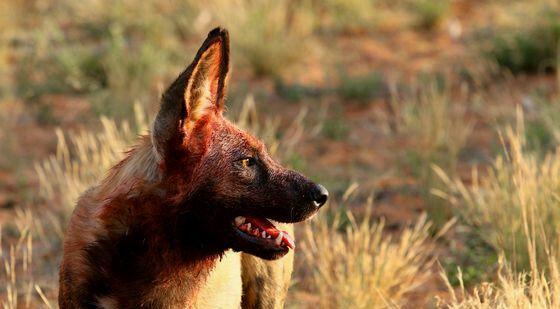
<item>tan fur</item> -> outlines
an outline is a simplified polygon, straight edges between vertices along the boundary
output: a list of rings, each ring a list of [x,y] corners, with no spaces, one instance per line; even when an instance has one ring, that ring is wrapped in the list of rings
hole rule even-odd
[[[103,297],[98,299],[98,306],[103,309],[118,309],[118,305],[115,300],[110,297]]]
[[[147,182],[153,182],[162,177],[158,168],[158,161],[157,152],[154,150],[150,136],[145,136],[141,138],[140,143],[137,147],[129,151],[129,156],[122,161],[110,170],[106,178],[96,191],[96,195],[108,197],[113,196],[121,191],[130,190],[131,184],[138,181]]]
[[[217,44],[208,49],[202,56],[198,66],[196,66],[193,71],[191,81],[188,85],[184,95],[185,97],[185,102],[189,102],[188,110],[189,118],[186,125],[188,130],[202,117],[212,110],[216,100],[213,96],[214,90],[217,87],[216,82],[218,77],[213,77],[220,73],[216,71],[217,65],[213,65],[220,62],[220,53],[216,51],[222,47]]]
[[[199,294],[196,305],[196,309],[227,308],[263,308],[278,309],[283,308],[291,281],[294,254],[292,250],[284,257],[275,261],[267,261],[249,254],[229,251],[216,265]],[[279,227],[293,235],[293,225],[280,225]]]
[[[272,308],[276,309],[283,308],[291,281],[294,254],[292,250],[284,257],[275,261],[267,261],[249,254],[229,251],[217,264],[199,293],[196,305],[196,309],[227,308]],[[280,228],[292,234],[293,230],[292,225],[284,225]]]
[[[294,253],[292,249],[287,255],[280,259],[273,261],[267,261],[248,254],[242,254],[243,302],[243,308],[283,308],[287,294],[291,281],[291,277],[293,266]],[[279,228],[286,231],[293,236],[293,225],[282,224]]]
[[[205,284],[201,289],[195,306],[197,309],[228,308],[240,308],[241,304],[242,287],[241,274],[241,254],[237,252],[228,251],[217,264],[210,274]]]

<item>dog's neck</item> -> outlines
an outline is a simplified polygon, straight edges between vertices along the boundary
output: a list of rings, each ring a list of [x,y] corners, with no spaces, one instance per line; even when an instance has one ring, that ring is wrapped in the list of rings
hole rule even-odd
[[[89,283],[101,290],[108,290],[105,294],[123,308],[132,308],[144,306],[160,308],[191,307],[196,301],[198,292],[218,260],[225,250],[216,238],[203,232],[208,223],[204,222],[193,213],[178,213],[171,211],[171,206],[160,202],[158,196],[142,194],[142,198],[120,196],[115,198],[108,204],[102,217],[107,233],[104,237],[99,238],[94,244],[86,248],[86,257],[93,269]]]
[[[144,136],[139,145],[130,152],[127,157],[113,168],[106,179],[94,190],[88,193],[90,200],[99,201],[103,204],[98,218],[104,232],[97,236],[95,241],[84,248],[85,258],[91,269],[85,290],[96,291],[95,302],[104,297],[124,308],[132,308],[144,306],[160,308],[189,307],[195,302],[198,291],[217,261],[226,249],[223,245],[224,241],[209,229],[209,218],[211,214],[198,215],[194,209],[201,209],[205,198],[196,194],[190,196],[173,188],[188,189],[188,184],[177,185],[177,180],[170,179],[168,184],[161,183],[162,173],[149,138]]]

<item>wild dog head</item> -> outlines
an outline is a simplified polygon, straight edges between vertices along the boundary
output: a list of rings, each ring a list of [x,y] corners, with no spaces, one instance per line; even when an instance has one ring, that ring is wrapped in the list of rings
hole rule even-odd
[[[302,221],[313,215],[327,201],[328,193],[324,187],[311,181],[301,174],[283,167],[268,155],[265,145],[256,138],[238,128],[222,116],[227,86],[229,67],[229,36],[225,29],[217,28],[212,30],[198,51],[192,63],[171,85],[162,97],[161,107],[154,124],[152,140],[167,185],[176,195],[173,201],[179,213],[197,221],[197,231],[185,229],[185,233],[194,233],[224,244],[226,248],[242,251],[267,259],[276,259],[286,254],[294,245],[293,239],[285,232],[278,230],[269,220],[290,223]]]

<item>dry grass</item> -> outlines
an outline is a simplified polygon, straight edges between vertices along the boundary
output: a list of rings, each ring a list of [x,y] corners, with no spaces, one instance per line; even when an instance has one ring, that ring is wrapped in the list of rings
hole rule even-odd
[[[369,211],[358,221],[351,211],[337,212],[333,217],[322,211],[310,224],[305,226],[303,243],[300,250],[305,257],[305,267],[311,270],[309,281],[310,289],[317,297],[317,304],[322,308],[373,308],[398,307],[406,302],[406,294],[425,282],[427,270],[432,260],[432,247],[429,238],[430,223],[426,221],[426,216],[421,216],[415,226],[405,229],[397,236],[390,236],[386,234],[383,220],[375,222]],[[366,207],[371,210],[371,202]]]
[[[468,186],[462,181],[448,177],[442,169],[436,168],[437,172],[447,185],[451,194],[435,191],[434,193],[443,196],[456,206],[462,218],[478,232],[479,236],[492,246],[498,252],[504,252],[506,259],[511,262],[515,270],[527,271],[532,269],[532,254],[538,263],[546,266],[549,252],[556,261],[559,257],[558,252],[549,250],[559,247],[560,237],[557,227],[560,222],[559,196],[560,184],[560,151],[557,150],[542,157],[537,153],[526,150],[525,129],[522,115],[520,111],[517,128],[507,128],[503,134],[504,155],[497,157],[491,169],[481,178],[474,169],[472,179],[472,185]]]
[[[509,10],[497,10],[496,18],[492,23],[492,27],[482,28],[480,36],[485,39],[479,40],[482,52],[501,67],[515,74],[532,73],[545,73],[557,70],[558,48],[560,41],[560,2],[553,0],[538,0],[534,1],[520,1],[513,3]]]
[[[32,223],[27,214],[19,212],[18,219],[24,218],[24,220],[17,220],[15,224],[17,229],[17,242],[13,245],[9,246],[9,250],[5,250],[0,245],[0,258],[2,261],[3,271],[2,284],[5,288],[5,299],[0,302],[3,308],[17,308],[18,302],[21,302],[19,295],[21,294],[25,295],[23,302],[28,307],[30,303],[33,281],[31,273],[31,268],[33,264],[32,236],[30,232]],[[0,235],[0,243],[2,240],[2,235]]]
[[[425,83],[420,83],[412,93],[402,98],[394,98],[392,104],[396,120],[396,130],[411,142],[411,147],[405,159],[407,164],[411,169],[412,174],[417,178],[425,201],[428,206],[428,213],[436,226],[441,226],[450,219],[451,215],[446,205],[435,199],[428,191],[433,188],[441,188],[441,182],[430,166],[434,164],[442,167],[446,172],[454,176],[458,165],[460,152],[466,146],[474,124],[465,117],[470,103],[466,98],[466,89],[459,87],[460,96],[452,96],[451,85],[440,84],[434,80]]]
[[[521,253],[513,255],[514,263],[506,260],[503,255],[500,259],[496,281],[489,283],[485,282],[478,285],[469,293],[464,287],[460,269],[458,273],[460,288],[458,294],[451,286],[449,279],[443,270],[441,275],[449,290],[451,296],[449,301],[440,301],[440,307],[463,309],[510,308],[530,308],[547,309],[558,308],[560,304],[560,272],[558,266],[558,257],[555,243],[558,237],[555,233],[547,234],[544,221],[554,220],[555,216],[546,220],[542,220],[536,209],[526,209],[537,205],[533,203],[522,202],[513,206],[521,209],[513,208],[503,209],[501,215],[507,217],[514,228],[508,234],[508,228],[502,225],[503,221],[499,222],[494,231],[489,231],[487,227],[481,233],[501,234],[500,237],[512,237],[516,242],[519,237]],[[510,142],[520,143],[519,137],[509,130],[508,134]],[[494,181],[496,186],[500,186],[494,174],[490,175],[484,183]],[[525,194],[519,192],[517,187],[512,196],[519,198]],[[519,255],[526,259],[527,265],[519,265]],[[516,176],[509,179],[514,182],[520,179]],[[515,162],[519,164],[521,159],[517,158]],[[514,211],[513,217],[507,213]],[[514,230],[520,226],[522,231]],[[523,163],[524,169],[529,165]],[[506,251],[511,248],[501,248]],[[499,227],[504,229],[498,232]],[[533,195],[532,199],[539,195]],[[533,182],[534,178],[528,181]]]
[[[62,130],[57,130],[58,140],[57,153],[42,162],[35,164],[39,180],[39,191],[36,197],[44,201],[46,207],[33,212],[30,207],[17,208],[14,222],[2,227],[0,238],[0,258],[4,271],[0,273],[0,286],[6,288],[0,291],[0,305],[5,309],[20,308],[34,308],[40,304],[47,308],[54,308],[58,289],[57,268],[66,221],[74,207],[76,199],[86,189],[101,179],[107,170],[121,158],[124,151],[132,142],[137,134],[146,131],[147,123],[144,112],[136,105],[136,120],[132,128],[126,121],[119,125],[107,118],[101,118],[102,130],[96,133],[85,131],[77,134],[69,133],[67,138]],[[7,244],[2,247],[2,240]]]
[[[397,122],[398,130],[415,141],[415,147],[422,157],[429,162],[439,152],[445,151],[445,155],[450,161],[448,165],[450,169],[456,168],[458,154],[465,145],[472,130],[472,123],[466,120],[465,116],[470,102],[452,97],[450,85],[440,85],[436,80],[427,83],[418,85],[413,94],[403,99],[396,98],[393,102],[393,107],[398,118]],[[467,89],[462,89],[464,95]]]
[[[546,275],[535,263],[530,271],[526,273],[519,273],[512,271],[505,261],[500,262],[500,269],[496,283],[483,283],[478,286],[469,294],[462,285],[458,293],[452,288],[446,275],[442,272],[442,277],[447,284],[451,295],[451,300],[448,302],[440,302],[440,307],[456,309],[490,309],[496,308],[521,309],[525,308],[546,309],[558,308],[560,305],[560,274],[557,261],[554,257],[549,256],[548,263],[549,272]],[[461,283],[462,278],[458,277]]]
[[[296,152],[296,146],[301,142],[304,137],[310,137],[314,135],[313,132],[306,132],[306,127],[304,123],[308,112],[306,108],[301,109],[295,118],[287,125],[280,127],[280,119],[277,117],[261,117],[258,113],[253,95],[249,94],[245,99],[235,123],[241,128],[250,132],[263,141],[268,148],[268,152],[274,157],[284,159]],[[282,132],[282,138],[279,137],[279,132]]]
[[[321,21],[322,27],[336,31],[347,32],[359,32],[370,31],[376,24],[377,20],[379,17],[375,6],[374,1],[353,0],[348,1],[342,0],[330,0],[326,1],[317,2],[317,9],[324,10],[325,13]]]
[[[72,134],[67,138],[62,130],[57,130],[58,141],[56,154],[36,165],[36,169],[39,179],[40,189],[38,194],[46,200],[58,211],[70,214],[79,195],[89,187],[102,179],[107,171],[122,158],[125,150],[131,145],[138,134],[147,133],[148,123],[144,112],[139,105],[135,105],[135,120],[133,128],[126,121],[119,125],[105,117],[101,118],[102,127],[100,132],[90,132],[86,131]]]
[[[231,1],[215,0],[208,3],[213,12],[219,12],[212,17],[232,32],[232,43],[236,54],[248,64],[256,75],[278,76],[293,64],[302,60],[309,51],[311,36],[314,24],[313,15],[305,1],[268,0],[258,1],[247,1],[239,0]]]
[[[40,304],[47,308],[54,308],[52,304],[56,304],[57,287],[56,270],[56,260],[46,257],[56,246],[56,236],[51,229],[49,221],[50,217],[39,216],[35,215],[27,208],[17,210],[13,221],[0,229],[0,288],[0,306],[5,309],[28,308],[35,308]],[[49,290],[49,298],[45,294],[44,289]]]
[[[22,115],[24,107],[20,102],[9,100],[11,101],[5,101],[0,104],[0,152],[2,155],[0,158],[0,168],[4,168],[8,170],[14,170],[17,165],[17,152],[21,150],[15,137],[11,133],[17,125],[17,119]]]
[[[502,138],[504,154],[495,159],[492,169],[482,176],[473,170],[473,183],[469,186],[459,180],[452,180],[439,168],[434,168],[448,186],[452,194],[434,191],[434,193],[444,197],[457,206],[461,217],[477,231],[479,236],[493,246],[501,255],[496,282],[478,284],[470,294],[465,290],[460,270],[458,274],[460,288],[458,294],[452,287],[446,274],[442,270],[442,277],[448,286],[452,298],[448,301],[441,301],[441,307],[482,309],[491,308],[558,308],[560,304],[560,272],[558,268],[559,255],[557,250],[560,239],[557,228],[560,221],[559,201],[558,194],[560,187],[560,164],[559,149],[544,155],[526,149],[527,143],[522,111],[518,110],[518,120],[515,128],[510,127],[505,129]]]

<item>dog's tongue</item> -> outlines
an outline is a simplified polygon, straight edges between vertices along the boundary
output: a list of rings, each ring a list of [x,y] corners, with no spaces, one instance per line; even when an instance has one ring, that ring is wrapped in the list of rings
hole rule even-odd
[[[295,242],[291,236],[287,232],[278,230],[270,221],[265,218],[261,218],[257,217],[247,216],[245,219],[262,230],[266,231],[266,233],[274,238],[277,238],[279,234],[282,234],[282,240],[289,248],[294,249],[295,247]]]

